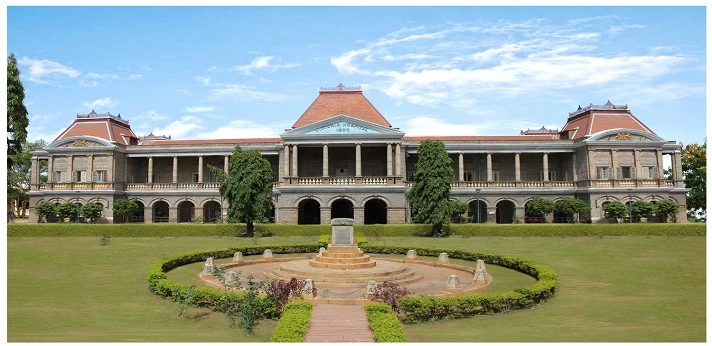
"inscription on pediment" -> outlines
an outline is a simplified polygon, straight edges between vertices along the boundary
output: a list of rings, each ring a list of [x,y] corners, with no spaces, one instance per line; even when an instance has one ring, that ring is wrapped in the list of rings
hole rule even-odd
[[[322,126],[310,131],[305,134],[369,134],[378,133],[378,132],[365,126],[359,125],[344,121],[342,121]]]

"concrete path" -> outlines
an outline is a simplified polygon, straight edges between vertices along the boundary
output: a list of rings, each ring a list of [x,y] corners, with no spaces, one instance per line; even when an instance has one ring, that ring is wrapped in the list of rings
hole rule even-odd
[[[365,312],[363,305],[318,304],[313,306],[310,327],[305,337],[305,342],[375,342],[369,328]]]

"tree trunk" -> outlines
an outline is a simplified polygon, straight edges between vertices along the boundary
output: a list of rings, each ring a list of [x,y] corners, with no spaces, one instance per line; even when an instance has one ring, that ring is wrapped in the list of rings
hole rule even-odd
[[[246,226],[247,236],[250,237],[254,236],[254,225],[253,221],[248,221],[246,224]]]

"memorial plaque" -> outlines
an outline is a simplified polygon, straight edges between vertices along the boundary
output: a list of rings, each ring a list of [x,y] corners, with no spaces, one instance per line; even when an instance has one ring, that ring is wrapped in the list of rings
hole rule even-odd
[[[354,245],[353,228],[353,219],[347,218],[336,218],[332,220],[332,232],[331,243],[334,245]]]

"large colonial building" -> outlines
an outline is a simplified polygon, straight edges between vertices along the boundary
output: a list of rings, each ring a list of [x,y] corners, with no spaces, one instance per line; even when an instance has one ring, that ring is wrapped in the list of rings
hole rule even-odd
[[[452,197],[469,204],[468,222],[509,223],[525,217],[524,206],[533,196],[554,200],[570,197],[581,199],[591,206],[590,220],[596,222],[603,218],[602,205],[609,201],[672,199],[681,205],[677,221],[685,222],[686,191],[682,178],[680,145],[661,138],[632,114],[628,107],[609,103],[579,108],[568,115],[562,130],[527,130],[515,135],[481,136],[410,136],[394,127],[366,98],[360,89],[339,87],[323,90],[295,123],[278,138],[185,140],[151,135],[140,138],[135,135],[128,122],[119,115],[91,113],[79,116],[45,149],[33,152],[30,209],[35,222],[34,206],[41,201],[61,203],[65,201],[96,202],[104,206],[103,219],[113,221],[112,208],[115,200],[126,198],[137,201],[141,209],[129,221],[150,223],[161,222],[220,221],[226,206],[218,191],[219,184],[207,166],[226,167],[236,144],[247,150],[259,150],[271,165],[274,178],[274,221],[278,223],[327,223],[333,217],[353,217],[356,223],[402,223],[410,221],[410,210],[404,194],[409,188],[416,163],[419,143],[425,140],[441,140],[453,161]],[[671,155],[672,180],[663,179],[663,155]],[[47,161],[47,183],[40,182],[40,161]]]

